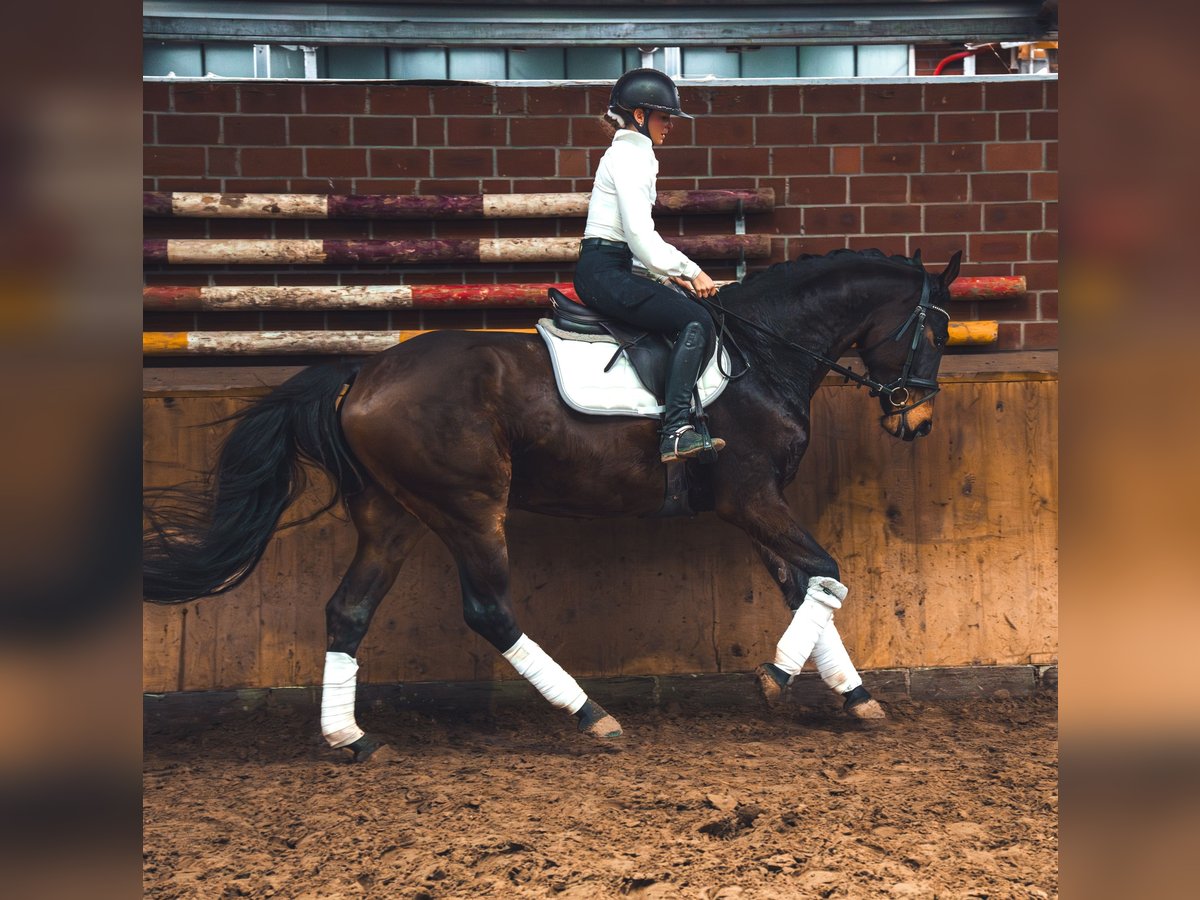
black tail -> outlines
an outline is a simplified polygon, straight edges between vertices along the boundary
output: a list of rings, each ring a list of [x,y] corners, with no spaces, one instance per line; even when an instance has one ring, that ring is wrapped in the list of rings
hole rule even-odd
[[[359,364],[314,367],[297,374],[265,398],[229,417],[237,422],[222,447],[211,485],[192,491],[179,488],[155,489],[146,491],[146,530],[143,537],[143,597],[156,603],[177,603],[226,592],[246,579],[261,558],[285,510],[303,493],[306,484],[304,461],[315,463],[331,474],[335,495],[317,512],[288,526],[312,520],[361,487],[361,476],[340,428],[336,404],[341,387],[354,379]]]

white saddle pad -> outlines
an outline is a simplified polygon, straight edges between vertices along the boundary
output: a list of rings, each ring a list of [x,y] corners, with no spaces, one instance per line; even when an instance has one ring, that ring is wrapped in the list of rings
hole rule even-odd
[[[583,413],[603,415],[630,415],[658,418],[664,410],[653,395],[643,387],[627,358],[623,353],[608,372],[603,371],[617,350],[617,341],[609,335],[583,335],[558,329],[550,319],[540,319],[535,327],[549,349],[556,381],[561,395],[568,406]],[[722,393],[728,381],[721,373],[715,352],[698,381],[701,403],[706,407]],[[729,355],[722,349],[721,354],[724,370],[729,371]]]

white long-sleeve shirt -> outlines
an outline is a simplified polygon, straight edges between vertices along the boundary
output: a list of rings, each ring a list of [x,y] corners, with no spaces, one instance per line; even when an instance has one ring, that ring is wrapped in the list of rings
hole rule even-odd
[[[656,231],[651,214],[656,197],[656,181],[658,166],[651,139],[637,132],[623,129],[617,132],[599,164],[591,196],[584,236],[626,242],[637,262],[653,274],[694,278],[702,271],[700,266],[662,238]]]

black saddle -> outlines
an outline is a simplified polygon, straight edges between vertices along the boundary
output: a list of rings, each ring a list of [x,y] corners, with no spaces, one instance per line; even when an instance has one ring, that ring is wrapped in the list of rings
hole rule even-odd
[[[628,359],[641,383],[656,399],[660,404],[664,402],[667,366],[673,344],[663,335],[645,331],[620,321],[612,319],[571,299],[556,289],[550,288],[548,292],[553,311],[552,319],[555,326],[564,331],[590,335],[609,335],[617,341],[617,349],[604,371],[609,371],[623,353]]]

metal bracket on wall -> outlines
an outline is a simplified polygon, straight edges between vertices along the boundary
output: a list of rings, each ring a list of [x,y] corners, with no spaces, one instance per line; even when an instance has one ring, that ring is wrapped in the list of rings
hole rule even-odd
[[[737,202],[735,224],[735,235],[746,235],[744,205],[743,200],[739,199]],[[739,283],[744,279],[746,266],[745,265],[745,249],[743,247],[739,249],[739,256],[736,271],[736,279]]]

